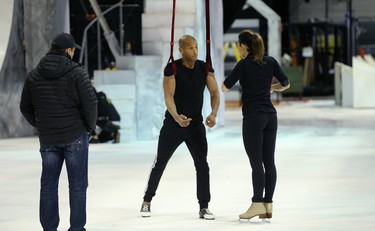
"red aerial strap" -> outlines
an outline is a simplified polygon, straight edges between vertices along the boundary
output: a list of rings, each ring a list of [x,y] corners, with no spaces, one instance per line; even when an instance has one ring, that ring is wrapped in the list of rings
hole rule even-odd
[[[210,15],[209,4],[209,0],[205,0],[206,20],[206,74],[208,74],[210,68],[212,63],[211,64],[210,45],[211,41],[210,40]],[[174,39],[174,32],[175,18],[176,4],[176,0],[173,0],[172,22],[171,33],[170,52],[170,56],[167,63],[168,65],[170,61],[172,66],[174,76],[176,76],[177,72],[177,71],[173,55]]]
[[[174,32],[175,18],[176,4],[176,0],[173,0],[173,4],[172,19],[171,35],[170,50],[170,55],[167,65],[170,61],[172,66],[174,76],[176,76],[177,72],[176,66],[173,55],[174,39]]]
[[[209,0],[207,0],[205,1],[206,17],[206,75],[207,75],[212,64],[211,62],[210,47],[211,43],[210,36],[210,13]]]

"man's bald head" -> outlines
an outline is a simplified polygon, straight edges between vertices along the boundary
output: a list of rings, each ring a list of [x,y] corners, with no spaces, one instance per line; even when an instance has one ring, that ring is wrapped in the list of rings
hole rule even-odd
[[[184,48],[188,45],[190,44],[188,43],[195,42],[196,44],[196,40],[193,36],[187,35],[183,35],[179,40],[179,48]]]

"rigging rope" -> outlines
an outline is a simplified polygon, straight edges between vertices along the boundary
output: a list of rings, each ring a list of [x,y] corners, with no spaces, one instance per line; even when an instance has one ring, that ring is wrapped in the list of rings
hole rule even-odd
[[[211,46],[210,33],[210,15],[209,4],[209,0],[205,0],[205,4],[206,24],[206,74],[208,74],[210,68],[212,63],[211,64],[210,44]],[[170,56],[167,63],[168,64],[171,62],[173,72],[176,77],[177,71],[173,55],[174,41],[175,18],[176,8],[176,0],[173,0],[172,19],[171,31],[170,52]]]

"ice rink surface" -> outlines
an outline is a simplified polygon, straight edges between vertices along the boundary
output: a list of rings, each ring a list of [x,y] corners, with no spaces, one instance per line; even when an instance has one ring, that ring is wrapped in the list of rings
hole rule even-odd
[[[256,218],[250,223],[239,223],[238,214],[246,211],[251,202],[252,191],[250,166],[243,147],[241,132],[242,115],[239,108],[226,110],[226,126],[208,131],[210,176],[212,198],[209,209],[216,215],[216,220],[210,221],[198,219],[198,205],[196,197],[195,172],[192,159],[185,145],[181,145],[175,153],[165,171],[151,207],[152,214],[151,218],[141,218],[139,212],[144,190],[156,151],[157,141],[141,141],[125,144],[90,144],[88,203],[88,221],[86,227],[88,231],[194,231],[198,230],[209,231],[263,230],[286,231],[375,231],[375,109],[354,109],[335,107],[333,100],[311,100],[307,102],[283,102],[277,106],[279,121],[279,129],[276,150],[276,163],[278,171],[278,179],[274,199],[273,217],[269,225]],[[37,138],[0,139],[0,231],[41,231],[38,214],[41,159],[39,154]],[[69,214],[67,178],[65,168],[61,174],[60,187],[60,231],[68,229]]]

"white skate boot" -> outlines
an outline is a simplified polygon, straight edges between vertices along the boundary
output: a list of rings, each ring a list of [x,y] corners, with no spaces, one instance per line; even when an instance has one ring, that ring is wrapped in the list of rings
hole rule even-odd
[[[264,219],[267,218],[267,212],[264,203],[260,202],[253,202],[249,208],[245,213],[239,215],[239,217],[241,221],[245,221],[250,219],[256,216],[259,216],[260,219]]]

